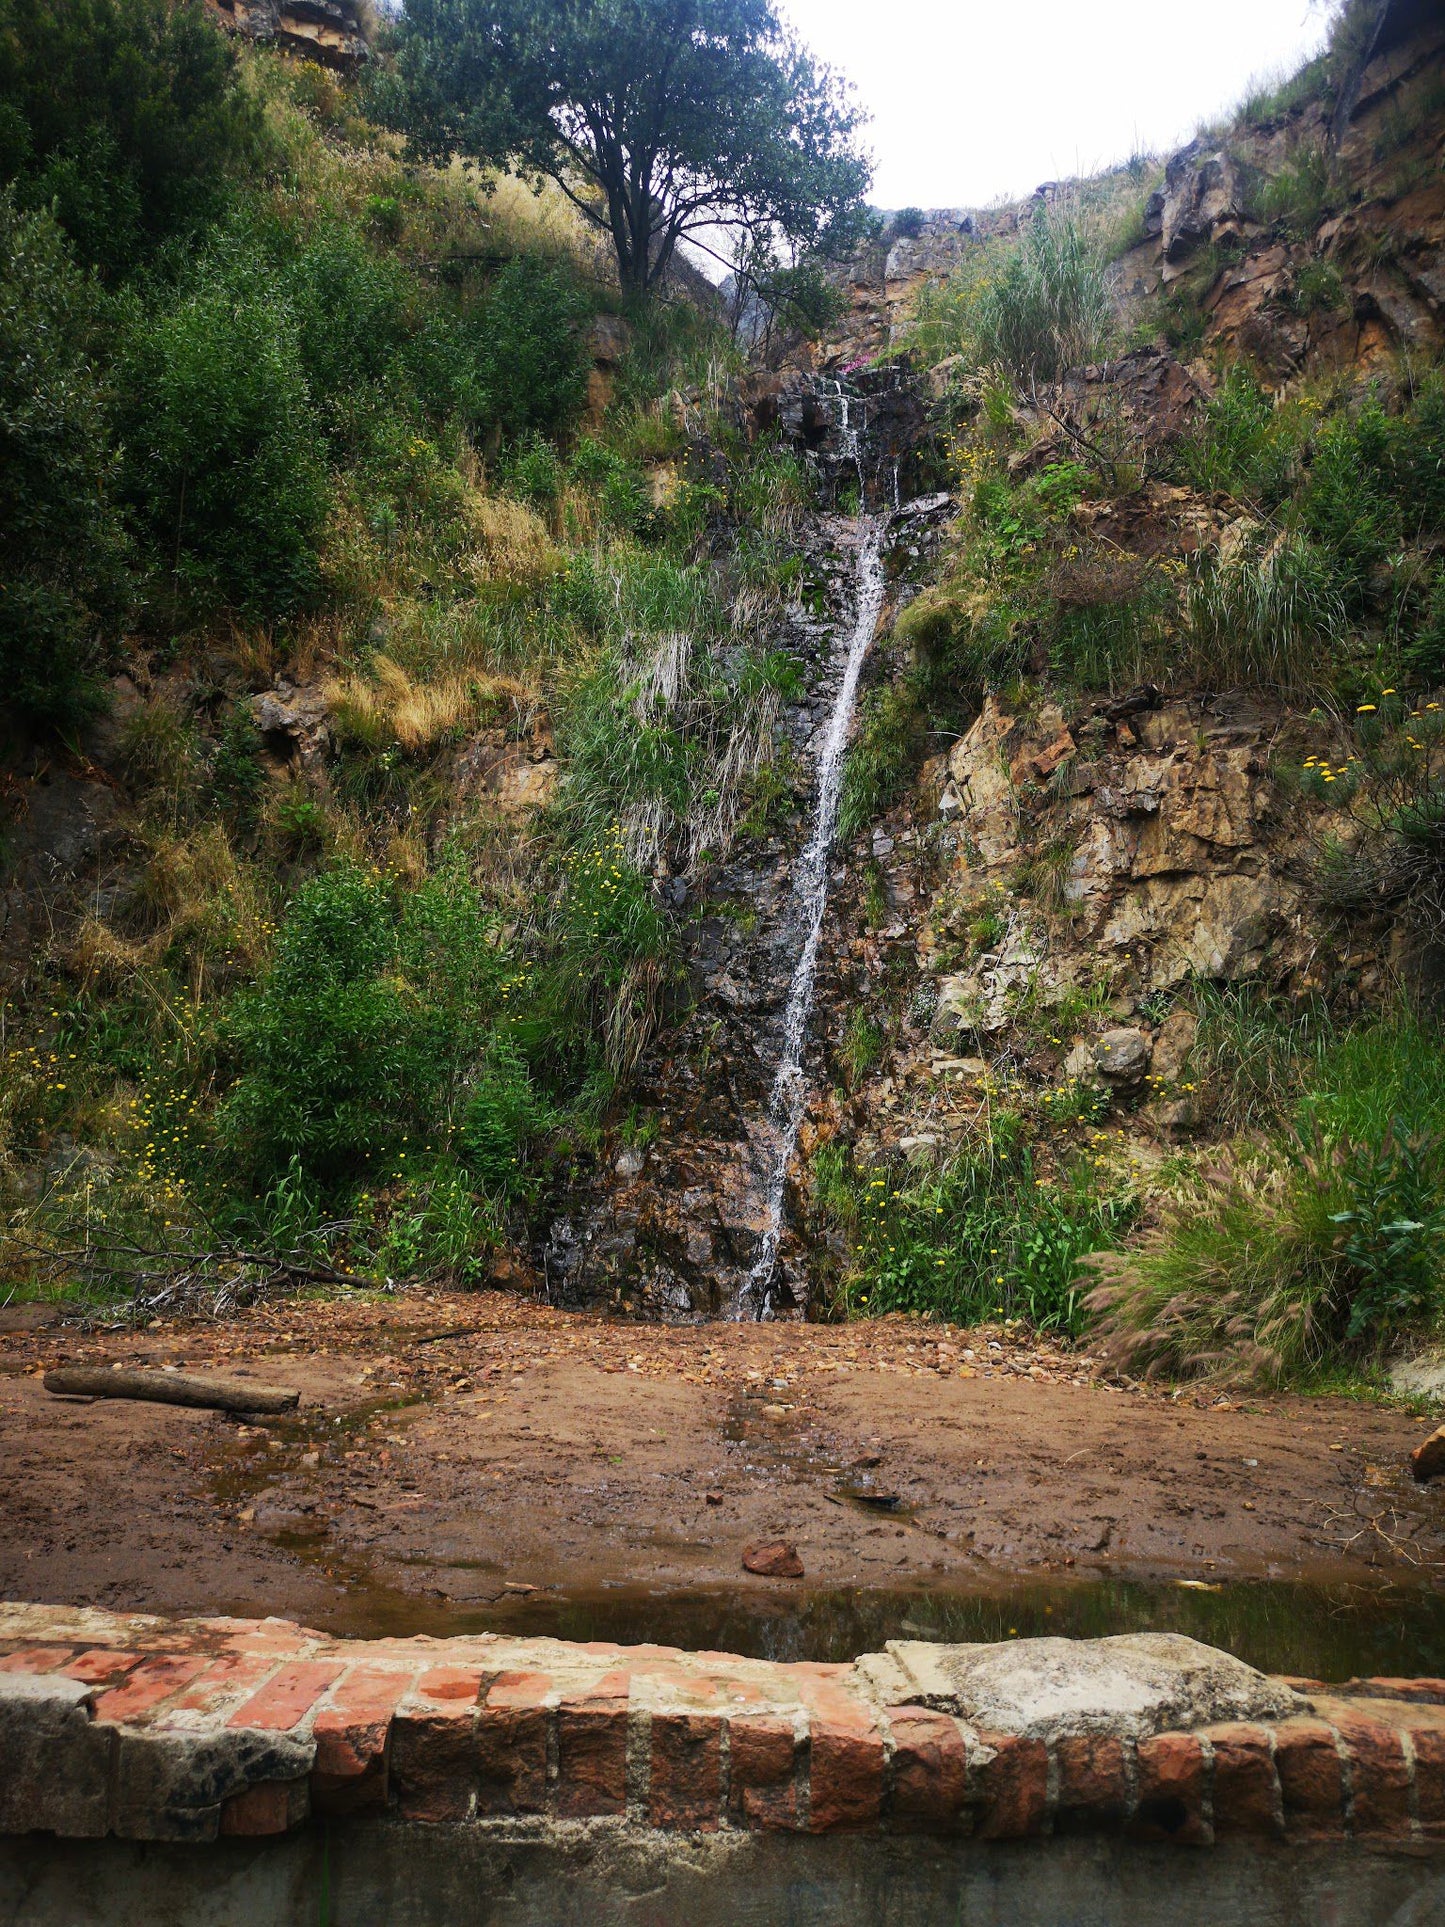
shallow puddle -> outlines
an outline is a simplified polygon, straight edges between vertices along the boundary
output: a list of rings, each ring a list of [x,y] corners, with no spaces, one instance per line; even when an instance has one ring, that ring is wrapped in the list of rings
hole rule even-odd
[[[776,1660],[847,1661],[894,1638],[978,1643],[1047,1635],[1094,1637],[1137,1631],[1180,1632],[1227,1650],[1264,1670],[1336,1681],[1364,1675],[1445,1676],[1445,1592],[1427,1586],[1379,1588],[1247,1582],[1200,1589],[1197,1583],[1107,1581],[1023,1582],[991,1590],[779,1590],[775,1593],[657,1592],[630,1586],[566,1596],[550,1589],[480,1607],[359,1588],[342,1612],[327,1615],[327,1630],[359,1636],[494,1632],[732,1652]]]

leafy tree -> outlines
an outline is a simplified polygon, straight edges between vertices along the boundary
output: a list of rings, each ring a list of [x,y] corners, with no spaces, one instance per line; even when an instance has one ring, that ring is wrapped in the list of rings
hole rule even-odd
[[[869,178],[869,165],[855,144],[860,118],[839,78],[818,64],[782,24],[772,0],[508,0],[407,0],[393,68],[376,83],[380,110],[408,133],[414,153],[439,160],[455,155],[551,177],[612,243],[624,294],[642,298],[665,277],[681,240],[724,229],[746,244],[763,236],[807,252],[851,234]]]
[[[146,250],[173,234],[192,232],[220,211],[235,171],[256,153],[260,137],[259,109],[237,86],[235,52],[206,18],[201,0],[0,0],[0,182],[14,182],[23,205],[52,207],[83,261],[111,273],[125,272]]]
[[[95,701],[94,669],[103,632],[117,619],[125,600],[124,543],[113,497],[108,408],[87,348],[95,325],[95,288],[74,263],[60,230],[48,215],[18,212],[12,193],[0,190],[0,671],[4,698],[33,719],[62,724],[78,719]]]

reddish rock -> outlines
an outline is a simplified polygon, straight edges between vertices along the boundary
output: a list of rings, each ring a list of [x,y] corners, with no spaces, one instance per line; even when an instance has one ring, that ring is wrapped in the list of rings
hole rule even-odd
[[[331,1661],[313,1662],[301,1661],[282,1667],[264,1687],[235,1711],[230,1720],[232,1726],[279,1731],[288,1730],[297,1725],[316,1702],[344,1671],[342,1662]]]
[[[798,1578],[804,1576],[804,1566],[795,1546],[782,1540],[753,1544],[745,1549],[742,1562],[745,1570],[756,1575],[783,1578]]]
[[[626,1699],[563,1701],[557,1720],[559,1764],[557,1811],[564,1819],[624,1814],[626,1807],[628,1708]]]
[[[878,1728],[857,1710],[848,1720],[814,1720],[811,1728],[809,1825],[813,1833],[862,1828],[874,1824],[881,1814],[885,1765],[883,1738]]]
[[[1348,1754],[1352,1795],[1353,1831],[1357,1838],[1390,1840],[1410,1836],[1409,1769],[1399,1733],[1392,1727],[1369,1717],[1350,1713],[1340,1715],[1336,1726]]]
[[[729,1721],[730,1805],[737,1818],[754,1827],[790,1829],[797,1826],[796,1773],[796,1740],[792,1722],[776,1715],[757,1715],[737,1718]]]
[[[1414,1478],[1419,1482],[1424,1483],[1445,1474],[1445,1426],[1441,1426],[1412,1452],[1409,1459]]]
[[[475,1738],[477,1713],[473,1702],[421,1702],[414,1700],[403,1703],[392,1723],[389,1781],[404,1818],[430,1823],[455,1822],[470,1818],[477,1777]]]
[[[1445,1835],[1445,1732],[1436,1727],[1412,1730],[1410,1737],[1414,1757],[1415,1813],[1420,1827],[1427,1838],[1437,1841]]]
[[[1062,1832],[1113,1825],[1122,1821],[1127,1807],[1128,1785],[1123,1743],[1117,1738],[1098,1735],[1081,1735],[1060,1740],[1055,1749],[1059,1772],[1059,1786],[1056,1828]]]
[[[303,1780],[292,1782],[265,1782],[249,1788],[225,1801],[220,1814],[219,1831],[222,1836],[259,1838],[283,1834],[307,1819],[309,1810],[307,1783]]]
[[[491,1685],[478,1719],[479,1812],[489,1813],[539,1812],[545,1809],[549,1711],[553,1682],[547,1674],[520,1671],[501,1674]]]
[[[980,1743],[993,1752],[979,1773],[984,1802],[977,1833],[985,1839],[1017,1839],[1042,1834],[1047,1816],[1049,1752],[1043,1741],[993,1733],[979,1733]]]

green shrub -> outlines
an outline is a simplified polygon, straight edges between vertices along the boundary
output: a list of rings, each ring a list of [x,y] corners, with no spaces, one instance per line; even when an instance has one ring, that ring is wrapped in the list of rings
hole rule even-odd
[[[157,576],[200,604],[221,601],[249,616],[273,620],[305,605],[317,593],[317,546],[329,499],[320,437],[304,374],[298,328],[287,306],[276,301],[263,262],[238,248],[208,259],[171,301],[135,315],[122,370],[127,488],[147,533]]]
[[[7,698],[30,718],[54,724],[72,724],[96,705],[103,638],[117,623],[126,601],[125,546],[114,494],[108,399],[88,351],[98,321],[91,286],[71,261],[62,235],[49,216],[18,213],[12,193],[0,193],[0,658]]]
[[[260,111],[237,83],[235,51],[207,18],[199,0],[0,0],[0,181],[14,181],[25,205],[53,207],[82,260],[115,275],[126,271],[160,242],[196,231],[223,211],[236,178],[261,155]]]
[[[850,1232],[851,1271],[844,1293],[845,1308],[877,1316],[894,1310],[967,1323],[1006,1316],[1025,1317],[1039,1330],[1078,1331],[1084,1320],[1079,1258],[1115,1247],[1131,1222],[1135,1206],[1126,1194],[1101,1190],[1084,1164],[1056,1183],[1039,1181],[1030,1153],[1004,1121],[991,1152],[959,1155],[931,1174],[885,1169],[853,1174],[840,1157],[829,1168],[818,1201],[827,1214]]]
[[[839,833],[845,838],[856,837],[906,792],[923,758],[927,742],[926,720],[916,691],[907,678],[869,692],[862,711],[856,738],[848,753],[838,814]]]
[[[402,893],[376,873],[343,863],[302,885],[279,935],[274,962],[260,983],[233,1003],[228,1031],[241,1073],[219,1116],[221,1141],[259,1175],[282,1171],[294,1157],[305,1174],[332,1190],[363,1175],[383,1160],[412,1161],[465,1114],[470,1091],[492,1044],[489,1019],[506,965],[480,901],[459,871],[446,868],[411,893]]]
[[[481,308],[465,329],[466,344],[475,358],[477,381],[487,421],[509,437],[538,432],[554,432],[572,423],[586,395],[589,358],[581,329],[591,307],[581,289],[559,269],[523,256],[504,267]]]
[[[439,1278],[462,1285],[478,1285],[485,1279],[489,1257],[503,1240],[496,1208],[488,1197],[477,1194],[464,1171],[444,1160],[433,1162],[410,1178],[403,1196],[392,1204],[370,1265],[385,1278]]]

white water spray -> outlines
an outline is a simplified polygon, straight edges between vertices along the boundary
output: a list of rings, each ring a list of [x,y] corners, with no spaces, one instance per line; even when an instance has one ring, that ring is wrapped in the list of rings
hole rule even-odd
[[[801,907],[805,938],[791,982],[785,1017],[781,1055],[772,1094],[773,1160],[767,1195],[767,1217],[760,1252],[734,1315],[766,1317],[783,1229],[787,1173],[798,1138],[806,1096],[803,1062],[814,997],[817,960],[828,895],[829,863],[836,824],[849,731],[862,666],[876,630],[885,594],[881,523],[864,518],[857,567],[857,609],[841,679],[818,764],[812,833],[798,865],[794,888]],[[848,427],[845,397],[844,428]]]

